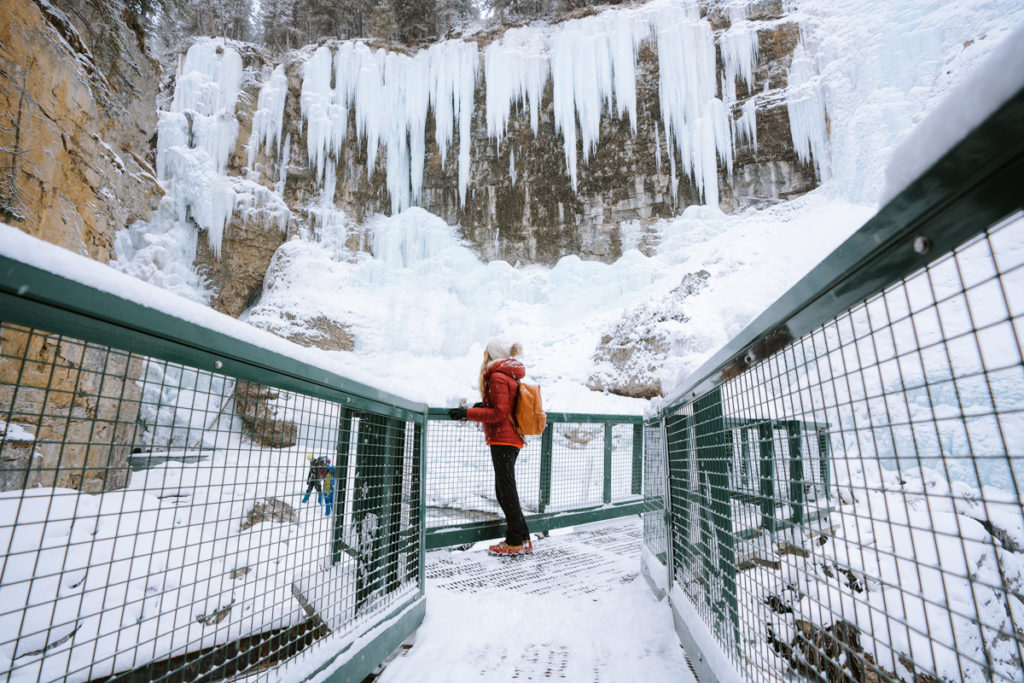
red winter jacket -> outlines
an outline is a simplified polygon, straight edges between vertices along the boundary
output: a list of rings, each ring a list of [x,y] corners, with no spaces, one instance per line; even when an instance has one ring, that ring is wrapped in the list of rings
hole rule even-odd
[[[484,373],[485,385],[485,395],[482,407],[468,409],[466,419],[482,422],[487,445],[508,445],[518,447],[525,447],[525,442],[516,432],[511,417],[518,389],[517,381],[525,376],[525,367],[519,361],[512,359],[502,359],[491,364]]]

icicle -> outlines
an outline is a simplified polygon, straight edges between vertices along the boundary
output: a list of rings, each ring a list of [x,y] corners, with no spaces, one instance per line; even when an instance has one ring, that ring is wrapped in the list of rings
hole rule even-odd
[[[675,153],[670,142],[668,130],[666,129],[665,133],[666,143],[666,150],[669,158],[670,166],[670,186],[672,201],[674,203],[678,195],[678,181],[675,158]]]
[[[665,7],[656,24],[660,78],[659,91],[662,119],[669,149],[674,141],[684,168],[689,174],[706,204],[717,207],[718,199],[717,157],[725,161],[732,156],[731,128],[728,124],[726,109],[716,97],[715,54],[712,30],[709,24],[692,11],[683,16]]]
[[[654,139],[656,147],[656,173],[660,175],[661,173],[662,159],[662,155],[660,137],[659,126],[657,121],[654,121]]]
[[[727,173],[731,176],[733,171],[734,149],[731,124],[732,120],[728,108],[721,100],[714,98],[710,101],[711,109],[711,123],[713,127],[713,142],[716,156],[725,161]],[[713,161],[716,167],[712,172],[717,174],[717,161]]]
[[[488,135],[500,141],[506,132],[512,105],[518,102],[529,110],[531,129],[536,136],[539,125],[539,112],[544,86],[548,78],[550,68],[544,34],[534,29],[511,29],[504,34],[500,40],[493,43],[486,49],[484,61],[486,91],[485,96],[485,106]]]
[[[552,38],[551,57],[551,74],[553,90],[553,106],[556,130],[562,133],[567,168],[574,191],[577,187],[577,121],[585,163],[596,147],[600,133],[600,121],[605,109],[610,111],[614,97],[616,115],[629,115],[632,131],[636,131],[636,56],[640,42],[650,34],[650,24],[645,13],[622,11],[608,11],[594,17],[564,22]]]
[[[207,231],[209,244],[216,258],[220,257],[223,234],[230,220],[235,205],[235,194],[227,178],[214,170],[208,155],[183,147],[173,147],[167,151],[164,164],[173,189],[167,193],[173,198],[177,220],[184,221],[190,218],[201,228]]]
[[[511,184],[514,186],[517,178],[515,164],[515,159],[514,150],[510,150],[510,158],[509,173],[511,180]]]
[[[189,148],[191,137],[188,118],[184,113],[165,111],[158,111],[156,171],[159,179],[169,179],[168,152],[174,148]]]
[[[191,46],[181,61],[170,112],[161,112],[158,133],[157,171],[160,178],[168,182],[168,195],[173,196],[173,204],[177,220],[184,221],[190,218],[202,229],[206,230],[212,251],[219,259],[223,233],[231,219],[236,199],[230,183],[224,175],[231,154],[237,141],[238,127],[235,110],[242,74],[242,63],[240,55],[222,39],[197,42]]]
[[[727,105],[730,105],[736,101],[737,97],[735,79],[727,78],[724,73],[721,78],[720,86],[723,100]]]
[[[346,136],[349,109],[354,111],[357,136],[367,144],[367,173],[374,173],[379,149],[383,144],[386,182],[394,214],[421,200],[426,147],[425,131],[428,109],[433,105],[435,112],[435,138],[443,164],[454,133],[453,119],[458,118],[460,140],[459,161],[460,198],[464,204],[468,184],[473,102],[479,59],[476,44],[462,41],[445,41],[413,56],[380,50],[374,51],[361,42],[347,42],[340,45],[329,64],[329,49],[320,47],[304,65],[302,111],[306,121],[309,158],[316,170],[318,182],[332,184],[325,190],[333,197],[333,180],[327,177],[329,158],[336,164]]]
[[[464,208],[470,176],[472,132],[471,128],[474,105],[475,91],[479,67],[479,57],[475,43],[472,48],[472,54],[467,53],[462,55],[461,61],[462,65],[459,72],[459,83],[461,92],[458,105],[460,150],[459,155],[459,187],[460,207]]]
[[[280,155],[280,148],[284,109],[288,88],[287,80],[283,65],[278,65],[261,88],[257,100],[257,107],[253,116],[251,134],[247,145],[248,167],[252,171],[255,167],[255,160],[261,150],[269,150],[276,147],[276,152]]]
[[[290,160],[290,132],[284,138],[283,149],[280,155],[280,160],[278,170],[278,178],[275,186],[275,190],[279,195],[283,195],[284,190],[286,183]]]
[[[725,80],[735,92],[735,82],[738,77],[749,89],[754,82],[753,71],[756,64],[759,47],[756,28],[749,22],[744,21],[734,24],[721,35],[720,47],[724,64],[724,76]],[[735,100],[734,93],[731,101]]]
[[[307,150],[308,159],[315,170],[317,182],[323,184],[327,162],[332,153],[336,154],[344,140],[347,131],[348,115],[347,99],[339,96],[337,84],[333,85],[334,58],[327,46],[320,46],[303,66],[303,78],[300,97],[300,106],[303,118],[306,122]]]
[[[756,155],[758,146],[756,123],[756,97],[751,96],[741,107],[742,114],[735,122],[735,135],[737,142],[740,140],[746,140]]]
[[[787,95],[787,108],[789,116],[791,133],[794,148],[801,162],[808,163],[813,159],[816,172],[823,181],[829,174],[826,155],[827,135],[824,100],[818,85],[814,65],[801,42],[795,49],[788,76]]]
[[[438,147],[442,168],[446,162],[447,150],[453,137],[454,123],[458,120],[461,141],[464,133],[468,135],[472,132],[462,126],[467,123],[462,114],[465,107],[472,113],[476,79],[479,62],[479,55],[475,44],[458,41],[447,41],[431,47],[427,52],[430,66],[430,102],[435,114],[435,141]]]
[[[757,33],[736,9],[733,27],[723,34],[723,56],[727,72],[721,84],[717,83],[714,35],[695,0],[656,2],[631,10],[612,10],[545,29],[513,29],[488,47],[484,56],[487,134],[499,141],[505,136],[513,105],[528,110],[533,131],[538,133],[540,104],[547,78],[552,80],[554,124],[563,139],[566,169],[575,190],[577,186],[578,142],[585,164],[596,149],[603,115],[629,116],[631,129],[636,132],[636,63],[640,43],[653,35],[657,38],[662,125],[668,152],[674,163],[676,153],[704,201],[715,206],[718,201],[718,163],[732,171],[735,133],[730,114],[737,78],[750,85],[757,52]],[[433,106],[435,122],[434,138],[442,166],[446,163],[456,120],[459,127],[459,193],[461,206],[465,206],[470,174],[471,129],[475,86],[480,59],[475,43],[448,40],[412,56],[375,51],[360,43],[341,43],[331,61],[329,48],[320,47],[303,67],[302,108],[307,127],[308,154],[319,182],[326,181],[328,158],[337,160],[346,132],[349,107],[355,111],[356,133],[367,145],[367,172],[373,173],[381,145],[385,154],[386,183],[395,214],[421,200],[425,150],[425,123],[428,109]],[[725,103],[716,97],[720,85]],[[660,129],[654,132],[660,146]]]
[[[636,132],[636,62],[640,43],[653,35],[657,40],[662,121],[668,153],[674,164],[676,151],[703,199],[710,205],[718,205],[717,163],[722,162],[731,174],[734,152],[733,132],[729,108],[717,96],[715,39],[709,23],[701,18],[698,3],[687,0],[678,2],[657,2],[632,10],[612,10],[590,17],[568,21],[544,31],[511,31],[487,49],[485,60],[488,134],[499,140],[505,133],[512,105],[517,102],[530,107],[532,124],[536,133],[535,108],[548,72],[552,82],[554,124],[563,139],[566,167],[573,189],[577,189],[578,143],[586,164],[599,139],[602,115],[629,116],[632,130]],[[735,79],[751,84],[757,48],[755,29],[742,19],[742,7],[732,13],[735,24],[723,49],[730,73],[722,83],[723,96],[730,105],[735,99]]]

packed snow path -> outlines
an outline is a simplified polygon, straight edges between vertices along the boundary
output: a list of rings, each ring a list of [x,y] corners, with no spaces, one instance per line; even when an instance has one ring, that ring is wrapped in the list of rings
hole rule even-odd
[[[531,556],[495,557],[486,553],[486,542],[467,550],[448,549],[429,552],[426,556],[427,614],[413,639],[378,677],[378,682],[448,683],[452,681],[524,681],[552,679],[588,683],[640,680],[650,683],[695,681],[673,628],[670,608],[655,598],[639,573],[643,528],[637,517],[585,526],[535,541],[535,551]]]

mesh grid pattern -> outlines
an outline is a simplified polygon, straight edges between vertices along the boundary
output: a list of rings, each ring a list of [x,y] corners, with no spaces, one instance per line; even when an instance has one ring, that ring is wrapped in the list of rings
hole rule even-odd
[[[1024,221],[1018,213],[864,301],[705,394],[671,410],[664,418],[670,494],[673,579],[747,678],[781,680],[793,675],[831,680],[1020,680],[1024,647],[1024,516],[1022,510],[1024,444]]]
[[[564,512],[641,499],[642,463],[640,458],[643,436],[634,423],[600,422],[601,416],[588,416],[589,422],[569,422],[550,417],[545,435],[527,437],[527,444],[520,452],[515,467],[517,487],[521,505],[527,518],[543,513]],[[426,523],[428,528],[452,528],[464,524],[504,520],[494,489],[494,478],[489,452],[479,422],[430,419],[427,443]]]
[[[666,508],[665,491],[666,476],[665,447],[659,422],[648,422],[644,424],[643,477],[644,507],[643,520],[644,546],[664,564],[667,560],[667,531],[665,513]]]
[[[638,572],[638,556],[642,542],[642,522],[635,514],[625,518],[574,527],[570,533],[555,533],[537,541],[532,556],[495,558],[478,549],[439,549],[426,552],[426,574],[433,631],[397,656],[379,677],[388,683],[423,680],[486,681],[568,681],[574,683],[620,683],[624,681],[692,681],[682,649],[678,645],[659,602],[650,595]]]
[[[7,323],[0,323],[0,672],[4,680],[221,680],[246,672],[250,680],[276,679],[270,668],[285,662],[320,662],[420,591],[420,471],[422,415],[387,415]]]

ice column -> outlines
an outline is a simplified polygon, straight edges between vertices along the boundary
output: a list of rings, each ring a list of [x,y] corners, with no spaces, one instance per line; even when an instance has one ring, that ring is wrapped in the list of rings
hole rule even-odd
[[[252,120],[252,128],[247,147],[249,169],[254,170],[257,155],[262,151],[268,152],[272,149],[280,155],[280,148],[284,109],[287,93],[287,80],[283,65],[279,65],[273,71],[269,78],[260,89],[257,101],[257,107]]]
[[[616,116],[628,115],[634,132],[636,128],[636,56],[640,41],[650,35],[650,27],[643,14],[632,12],[608,11],[594,17],[564,22],[552,37],[551,58],[551,74],[553,90],[553,108],[556,130],[562,133],[567,168],[573,189],[577,190],[577,122],[582,143],[583,161],[587,162],[599,139],[601,117],[606,110],[611,111],[613,100]]]
[[[802,42],[795,49],[788,75],[787,98],[787,107],[793,144],[799,159],[804,163],[808,163],[813,159],[814,165],[820,179],[825,180],[829,175],[827,155],[827,128],[825,120],[825,106],[823,96],[819,86],[815,67]]]
[[[235,117],[235,107],[240,88],[242,62],[239,54],[222,39],[200,41],[190,47],[180,65],[171,110],[161,112],[158,129],[157,169],[159,177],[167,183],[168,196],[172,197],[177,220],[184,221],[190,218],[202,229],[207,230],[210,246],[219,259],[223,233],[231,217],[235,202],[235,194],[224,173],[237,140],[238,123]]]
[[[663,6],[655,19],[659,65],[659,96],[668,154],[678,153],[684,170],[688,172],[706,205],[718,206],[717,159],[725,161],[731,170],[733,149],[727,109],[717,97],[715,45],[711,28],[707,21],[700,19],[695,9]]]
[[[486,87],[485,106],[488,135],[500,141],[505,134],[513,105],[517,104],[529,110],[531,128],[535,136],[538,132],[540,104],[550,69],[547,43],[545,34],[535,29],[509,29],[501,39],[488,46],[484,56],[485,83]]]
[[[372,173],[376,165],[379,147],[383,145],[386,179],[393,214],[420,200],[426,149],[425,131],[428,108],[434,106],[436,125],[434,135],[443,163],[453,136],[455,119],[459,126],[459,172],[460,198],[464,201],[469,176],[471,135],[470,128],[479,58],[475,43],[447,40],[413,56],[369,48],[359,41],[340,44],[332,59],[329,47],[320,47],[303,67],[302,110],[307,127],[308,153],[326,197],[333,197],[337,162],[347,131],[349,112],[353,110],[357,136],[367,144],[367,172]]]

